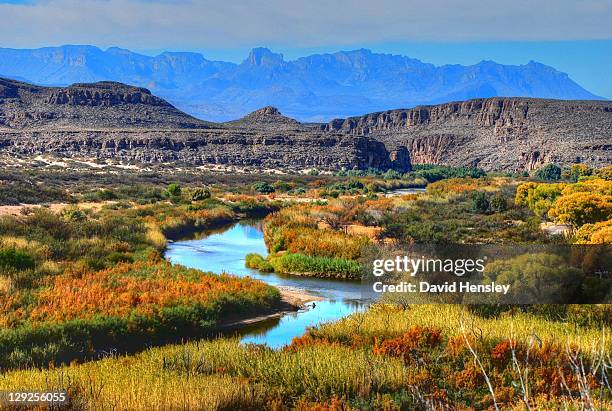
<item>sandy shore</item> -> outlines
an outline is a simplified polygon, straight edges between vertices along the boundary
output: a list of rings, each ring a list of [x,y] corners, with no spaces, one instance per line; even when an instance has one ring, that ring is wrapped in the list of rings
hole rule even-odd
[[[0,216],[5,215],[10,215],[17,216],[21,215],[23,209],[45,208],[50,211],[56,213],[61,212],[65,208],[71,205],[66,203],[52,203],[47,205],[33,204],[7,205],[0,206]],[[102,208],[104,205],[117,203],[117,201],[104,201],[102,202],[82,202],[77,204],[78,208],[83,209],[90,209],[96,211]]]
[[[282,303],[278,309],[278,310],[272,313],[244,319],[227,323],[221,325],[221,329],[226,330],[236,330],[246,326],[255,324],[284,316],[286,314],[295,312],[301,309],[308,308],[304,305],[311,302],[324,300],[322,297],[307,293],[306,291],[289,287],[284,287],[277,287],[281,293],[282,299]]]
[[[324,299],[322,297],[307,293],[305,290],[303,290],[285,286],[277,286],[281,294],[283,301],[295,306],[300,307],[309,302],[316,301],[320,301]]]

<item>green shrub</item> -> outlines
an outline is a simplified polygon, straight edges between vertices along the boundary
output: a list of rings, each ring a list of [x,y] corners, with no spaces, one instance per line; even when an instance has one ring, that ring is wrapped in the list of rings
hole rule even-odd
[[[248,217],[252,217],[253,218],[266,216],[266,215],[279,209],[279,205],[275,203],[267,202],[259,202],[255,200],[247,199],[238,202],[232,205],[232,211],[238,214],[242,214]]]
[[[280,180],[276,180],[272,185],[276,191],[281,192],[287,192],[291,190],[295,185],[295,184]]]
[[[34,258],[27,253],[13,248],[4,249],[0,249],[0,268],[9,269],[22,270],[33,269],[35,264]]]
[[[125,253],[115,252],[113,252],[106,256],[106,260],[109,265],[115,265],[121,262],[133,262],[133,258],[129,255]]]
[[[250,253],[246,255],[245,267],[249,268],[254,269],[264,272],[273,272],[274,268],[265,258],[260,255],[256,253]]]
[[[588,166],[584,164],[573,164],[567,174],[566,176],[564,172],[564,177],[565,177],[572,182],[577,182],[580,178],[589,176],[593,175],[593,169]]]
[[[454,178],[466,178],[464,177],[478,178],[486,176],[486,172],[482,169],[471,167],[453,167],[429,164],[415,164],[413,167],[413,171],[404,175],[404,179],[410,176],[415,177],[420,177],[425,179],[429,182],[435,182],[443,179]]]
[[[338,258],[318,257],[308,256],[296,253],[285,253],[280,256],[271,259],[270,262],[274,268],[275,272],[280,273],[304,275],[333,278],[348,279],[361,279],[360,265],[356,261]]]
[[[211,195],[210,191],[206,188],[196,188],[191,191],[191,200],[194,201],[201,201],[207,199],[211,197]]]
[[[492,211],[497,212],[502,212],[506,211],[508,207],[506,198],[500,193],[499,193],[494,196],[493,197],[490,202],[490,207]]]
[[[181,195],[182,190],[180,185],[175,183],[171,183],[173,184],[169,184],[166,190],[166,194],[171,197],[177,197]]]
[[[75,207],[69,207],[65,209],[64,209],[61,214],[63,220],[69,222],[81,222],[86,220],[86,214],[81,210]]]
[[[554,164],[550,163],[542,167],[536,171],[535,176],[537,179],[547,181],[556,181],[560,180],[562,171],[561,168]]]
[[[523,298],[529,298],[535,301],[549,301],[559,304],[574,298],[580,290],[583,275],[581,271],[568,265],[562,257],[556,255],[543,253],[522,254],[509,259],[495,261],[487,265],[484,274],[484,283],[496,282],[503,284],[514,284],[509,294],[518,301]]]
[[[302,195],[306,193],[306,191],[304,188],[298,187],[300,188],[293,189],[288,192],[288,194],[293,195]]]
[[[386,180],[398,179],[402,178],[402,174],[395,170],[390,169],[383,174],[383,178]]]
[[[472,198],[471,208],[473,212],[479,213],[483,214],[487,212],[489,209],[490,204],[487,198],[485,193],[477,191],[473,193]]]
[[[253,185],[253,189],[258,192],[263,194],[267,194],[275,192],[275,188],[270,184],[266,182],[258,182]]]

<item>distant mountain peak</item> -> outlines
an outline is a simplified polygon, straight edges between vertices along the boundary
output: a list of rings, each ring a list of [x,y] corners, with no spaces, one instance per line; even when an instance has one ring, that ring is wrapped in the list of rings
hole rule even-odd
[[[106,49],[105,52],[109,53],[120,54],[128,54],[132,53],[130,50],[122,48],[115,46],[113,46]]]
[[[278,116],[282,115],[278,109],[279,108],[277,108],[273,106],[267,106],[262,108],[251,113],[250,112],[251,117],[252,115],[261,116]]]
[[[373,52],[366,48],[313,55],[285,61],[282,55],[264,47],[253,48],[241,64],[206,60],[202,54],[187,52],[165,52],[153,57],[118,48],[103,50],[93,46],[69,45],[31,50],[25,49],[0,49],[0,75],[42,85],[64,86],[75,83],[111,80],[145,87],[192,115],[208,120],[225,121],[242,117],[250,111],[271,104],[301,121],[327,121],[335,117],[346,117],[398,107],[410,107],[485,97],[508,96],[580,100],[602,99],[583,88],[565,74],[549,66],[534,61],[521,65],[506,65],[487,60],[468,66],[457,64],[438,66],[405,56]]]
[[[291,127],[293,128],[301,126],[297,120],[285,116],[275,107],[271,106],[267,106],[254,111],[240,119],[229,123],[231,124],[249,127],[265,127],[263,128],[272,127]]]
[[[248,57],[244,62],[248,64],[254,66],[276,66],[280,65],[284,63],[283,55],[279,53],[273,53],[270,49],[263,47],[258,47],[252,49]]]

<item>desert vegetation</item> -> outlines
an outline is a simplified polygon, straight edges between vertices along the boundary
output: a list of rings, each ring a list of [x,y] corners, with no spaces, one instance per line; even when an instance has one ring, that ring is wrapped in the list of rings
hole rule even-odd
[[[67,206],[56,212],[41,208],[23,208],[21,215],[0,217],[0,368],[19,368],[97,358],[110,349],[125,351],[139,350],[145,344],[158,344],[179,338],[209,335],[218,329],[220,322],[273,310],[281,300],[278,291],[260,282],[228,276],[220,276],[172,265],[161,258],[168,238],[192,230],[207,229],[229,223],[242,216],[274,209],[275,205],[259,203],[255,198],[225,203],[202,193],[202,188],[186,189],[176,184],[169,186],[159,200],[151,204],[139,205],[137,201],[109,202],[94,208]]]
[[[526,206],[537,215],[544,219],[559,224],[565,224],[572,228],[573,241],[584,244],[608,244],[612,242],[612,233],[609,222],[612,218],[612,183],[609,176],[609,168],[598,170],[591,170],[585,167],[574,166],[568,176],[569,182],[548,183],[530,182],[522,184],[518,187],[515,200],[516,205]]]
[[[593,170],[580,166],[558,172],[555,168],[532,176],[486,175],[477,169],[421,166],[406,175],[371,171],[285,178],[261,175],[230,181],[164,181],[152,177],[130,187],[113,180],[97,186],[78,187],[58,178],[48,188],[62,194],[60,208],[26,207],[19,214],[0,217],[0,389],[40,390],[63,389],[69,393],[71,409],[296,409],[300,410],[407,409],[549,409],[592,410],[612,408],[609,377],[611,345],[609,336],[610,304],[508,305],[436,305],[383,301],[339,321],[316,326],[280,350],[241,342],[235,338],[218,336],[219,327],[229,321],[272,311],[280,301],[279,290],[254,280],[201,272],[168,263],[161,257],[168,241],[199,230],[222,226],[245,217],[262,217],[268,256],[246,255],[246,266],[265,272],[351,280],[360,279],[369,250],[408,244],[610,244],[610,169]],[[565,262],[543,253],[528,261],[522,256],[497,264],[488,275],[511,275],[526,264],[538,272],[576,274]],[[549,236],[540,227],[546,222],[570,226],[568,237]],[[426,185],[426,192],[385,197],[386,190]],[[605,292],[609,284],[596,283],[595,289]]]
[[[112,356],[103,360],[53,369],[8,372],[0,376],[0,389],[17,386],[33,389],[65,388],[71,396],[73,406],[101,409],[200,408],[211,409],[436,409],[443,408],[466,409],[607,409],[611,404],[609,391],[603,378],[609,365],[610,342],[602,329],[548,321],[532,315],[518,312],[497,318],[483,318],[457,306],[417,306],[406,308],[379,304],[368,311],[313,329],[280,351],[257,345],[243,345],[233,339],[220,339],[154,348],[133,356]]]

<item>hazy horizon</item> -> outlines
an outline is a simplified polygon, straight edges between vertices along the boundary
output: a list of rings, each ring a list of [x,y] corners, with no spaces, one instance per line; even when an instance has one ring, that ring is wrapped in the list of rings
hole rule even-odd
[[[607,60],[612,64],[612,58],[604,53],[585,53],[594,55],[594,60],[600,59],[602,64],[599,68],[596,64],[589,64],[585,71],[572,69],[570,62],[575,61],[562,54],[554,53],[554,49],[566,47],[567,43],[580,43],[583,47],[588,46],[595,49],[612,49],[612,40],[610,41],[549,42],[530,43],[526,45],[520,42],[506,43],[505,50],[495,43],[472,43],[464,44],[442,43],[422,43],[375,45],[366,45],[350,47],[325,47],[297,49],[259,45],[247,48],[220,50],[216,49],[132,49],[119,45],[102,46],[94,44],[73,44],[47,45],[36,47],[10,47],[0,46],[0,48],[20,50],[33,50],[49,48],[58,48],[70,46],[95,47],[103,51],[114,48],[118,48],[146,56],[154,57],[166,53],[196,53],[211,61],[219,61],[239,64],[246,60],[252,49],[265,47],[275,53],[282,54],[285,61],[293,61],[313,55],[355,51],[365,49],[375,54],[387,54],[413,58],[437,67],[452,65],[472,66],[485,61],[493,61],[498,64],[522,66],[532,61],[550,66],[559,71],[568,74],[570,78],[594,94],[608,100],[612,99],[612,84],[598,84],[598,79],[588,75],[591,70],[605,72]],[[528,46],[539,51],[531,54],[541,58],[529,58],[516,51]],[[501,52],[510,49],[514,52]]]
[[[261,2],[237,0],[228,4],[213,1],[123,0],[0,0],[0,15],[4,16],[0,29],[0,47],[15,48],[35,48],[68,44],[88,44],[104,49],[115,46],[150,55],[164,50],[201,52],[207,59],[240,62],[252,47],[263,46],[283,55],[289,60],[311,54],[366,48],[378,53],[400,54],[437,65],[450,64],[472,65],[482,60],[492,60],[500,64],[521,65],[533,60],[567,73],[573,80],[596,95],[612,99],[612,78],[609,74],[612,60],[612,2],[596,0],[573,1],[569,0],[522,0],[494,5],[482,0],[467,0],[459,3],[449,0],[382,0],[373,4],[357,0],[330,2],[316,0],[306,3],[290,3],[280,0]]]

